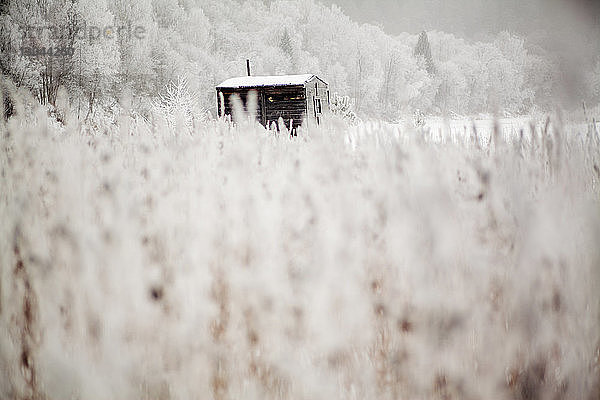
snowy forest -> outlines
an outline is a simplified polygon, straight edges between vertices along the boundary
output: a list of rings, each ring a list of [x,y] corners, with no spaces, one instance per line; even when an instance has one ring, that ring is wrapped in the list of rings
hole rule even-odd
[[[482,113],[511,116],[550,111],[559,106],[580,107],[583,100],[596,105],[600,97],[600,60],[596,38],[572,44],[586,48],[585,58],[568,59],[548,49],[549,38],[540,37],[529,39],[507,31],[492,36],[486,41],[473,41],[448,33],[436,31],[391,36],[377,26],[353,22],[335,5],[328,7],[312,0],[272,1],[194,0],[142,0],[134,2],[115,0],[39,1],[11,1],[5,5],[0,18],[0,71],[18,85],[32,90],[41,102],[55,105],[59,87],[65,88],[79,116],[94,116],[97,109],[110,109],[122,93],[130,90],[136,110],[144,114],[170,83],[184,79],[193,99],[194,112],[215,112],[214,86],[226,78],[245,75],[245,60],[250,58],[254,75],[269,75],[311,73],[323,77],[338,94],[354,99],[356,111],[360,116],[394,121],[417,110],[429,115],[472,115]],[[47,57],[31,55],[26,50],[40,49],[70,49],[63,54]],[[571,64],[582,66],[584,73],[575,76],[569,70]]]
[[[590,0],[315,0],[11,0],[0,2],[0,298],[0,399],[14,400],[476,400],[600,400],[600,7]],[[258,99],[293,108],[304,120],[269,120]],[[226,89],[240,89],[230,82],[270,82],[268,88],[248,85],[225,98]],[[246,77],[247,59],[253,76]]]

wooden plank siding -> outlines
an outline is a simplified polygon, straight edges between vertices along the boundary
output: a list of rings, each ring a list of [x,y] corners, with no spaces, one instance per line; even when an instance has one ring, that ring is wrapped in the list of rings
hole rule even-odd
[[[265,108],[266,120],[269,125],[273,122],[277,122],[280,116],[288,128],[291,120],[293,129],[299,127],[306,115],[306,96],[304,86],[286,86],[284,87],[265,87],[263,90],[265,101]]]
[[[293,123],[293,128],[300,126],[306,115],[306,96],[304,86],[285,86],[283,87],[247,88],[231,89],[220,89],[217,91],[218,111],[219,115],[233,115],[233,94],[239,95],[246,113],[247,111],[248,93],[253,90],[257,93],[257,106],[256,113],[257,119],[262,125],[269,126],[281,117],[288,128],[291,119]],[[221,92],[224,98],[224,113],[222,113],[220,97]]]
[[[233,101],[233,95],[238,95],[242,103],[243,108],[245,112],[248,112],[247,108],[248,106],[248,97],[250,90],[243,88],[241,89],[222,89],[217,92],[218,110],[218,115],[233,115],[233,108],[234,110]],[[254,90],[257,96],[257,107],[255,111],[256,113],[257,119],[260,118],[258,121],[264,124],[262,120],[263,112],[263,103],[264,99],[263,98],[258,90]],[[219,93],[223,93],[224,103],[224,112],[222,112],[221,107],[221,102]]]

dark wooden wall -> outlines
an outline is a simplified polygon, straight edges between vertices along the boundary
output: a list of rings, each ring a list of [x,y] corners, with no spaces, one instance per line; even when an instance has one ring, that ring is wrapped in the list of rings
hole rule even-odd
[[[281,117],[288,128],[292,119],[293,128],[297,128],[302,122],[306,114],[306,98],[304,86],[282,86],[280,87],[264,87],[264,99],[266,120],[268,123],[275,122]]]
[[[302,122],[306,115],[307,108],[305,91],[304,86],[270,86],[272,87],[230,89],[230,88],[217,89],[217,93],[218,115],[222,114],[220,97],[218,93],[223,93],[224,101],[224,115],[232,115],[233,105],[232,95],[237,94],[242,101],[244,109],[247,111],[248,92],[253,91],[257,93],[257,105],[256,116],[258,121],[265,126],[269,126],[281,117],[288,128],[291,120],[293,129],[297,128]]]

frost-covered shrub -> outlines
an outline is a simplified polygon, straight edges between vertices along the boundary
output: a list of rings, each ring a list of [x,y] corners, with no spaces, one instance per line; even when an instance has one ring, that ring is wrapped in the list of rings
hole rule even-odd
[[[360,122],[354,110],[355,105],[355,101],[348,96],[342,96],[336,93],[334,93],[331,99],[330,106],[330,110],[332,114],[338,116],[347,121],[351,123],[355,123]]]
[[[419,109],[417,109],[413,112],[412,117],[412,121],[415,128],[419,128],[424,126],[425,124],[425,114]]]
[[[525,128],[506,141],[500,133],[461,131],[442,141],[374,121],[349,127],[325,120],[319,127],[302,128],[295,139],[266,131],[258,125],[210,121],[184,135],[121,115],[102,135],[77,124],[55,129],[44,110],[0,123],[0,399],[181,399],[198,398],[221,399],[424,399],[496,399],[597,398],[599,389],[600,303],[600,230],[598,144],[585,138],[585,127],[553,124]],[[472,137],[486,137],[476,146]]]

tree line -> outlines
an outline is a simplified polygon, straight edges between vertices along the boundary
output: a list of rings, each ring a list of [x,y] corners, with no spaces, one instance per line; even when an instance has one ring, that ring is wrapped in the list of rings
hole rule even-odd
[[[497,113],[515,115],[554,108],[561,97],[563,74],[560,57],[513,33],[503,32],[487,41],[470,41],[448,33],[431,31],[417,35],[407,33],[397,36],[388,35],[378,26],[355,23],[336,6],[327,7],[313,0],[238,1],[233,0],[20,0],[7,2],[0,10],[0,72],[19,86],[29,88],[41,103],[55,105],[60,87],[66,90],[71,105],[82,119],[92,117],[99,110],[111,109],[125,92],[132,94],[134,108],[144,113],[172,82],[183,77],[194,96],[198,109],[216,112],[214,86],[228,77],[245,75],[245,59],[251,59],[253,74],[315,73],[327,81],[334,92],[351,97],[358,115],[394,120],[417,110],[430,114],[456,114]],[[600,96],[600,59],[596,59],[577,95],[582,101],[597,102]]]

